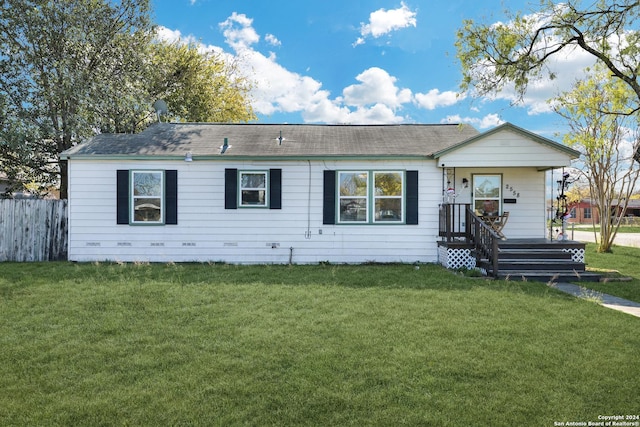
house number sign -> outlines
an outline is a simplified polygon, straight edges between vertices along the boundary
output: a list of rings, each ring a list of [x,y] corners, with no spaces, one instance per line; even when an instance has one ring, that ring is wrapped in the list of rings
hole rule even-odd
[[[511,192],[514,197],[518,198],[520,197],[520,193],[515,190],[514,187],[508,184],[505,184],[505,189],[507,192]]]
[[[512,186],[508,184],[505,184],[505,196],[510,194],[506,194],[508,193],[512,193],[509,195],[515,196],[515,198],[505,198],[503,199],[503,203],[513,204],[517,202],[517,198],[521,197],[520,196],[520,193]]]

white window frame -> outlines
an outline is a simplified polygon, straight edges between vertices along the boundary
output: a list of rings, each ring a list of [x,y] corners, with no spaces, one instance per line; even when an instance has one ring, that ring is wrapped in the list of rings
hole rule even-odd
[[[404,223],[405,213],[405,173],[402,171],[372,171],[372,189],[373,197],[372,212],[373,222],[378,223],[390,224],[395,223]],[[391,174],[399,174],[401,182],[400,195],[379,195],[375,194],[376,190],[376,175],[388,175]],[[383,215],[378,219],[376,213],[376,202],[379,200],[400,200],[400,213],[399,217],[391,219]]]
[[[165,183],[165,175],[164,170],[130,170],[130,224],[147,225],[151,225],[164,224],[165,214],[165,193],[164,189]],[[158,221],[140,220],[136,219],[136,202],[142,199],[159,199],[160,216]],[[135,191],[136,177],[138,175],[142,175],[144,174],[156,174],[160,176],[159,194],[148,194],[136,195]]]
[[[495,204],[496,211],[499,216],[503,212],[502,199],[502,192],[503,178],[501,173],[487,173],[485,174],[473,174],[472,178],[473,192],[473,208],[476,214],[483,215],[494,212],[489,212],[484,209],[480,209],[476,206],[476,202],[479,200],[487,202],[493,201]],[[483,178],[497,178],[498,182],[496,187],[498,191],[497,197],[479,197],[477,191],[478,181]]]
[[[337,197],[336,210],[337,224],[353,225],[364,224],[362,225],[379,224],[404,224],[406,216],[405,208],[406,204],[406,171],[400,170],[346,170],[342,171],[338,171],[336,193]],[[376,175],[399,174],[401,181],[401,195],[376,195]],[[356,174],[365,175],[366,188],[364,195],[347,194],[343,195],[341,191],[341,185],[344,175],[351,175]],[[400,200],[400,214],[398,218],[376,218],[376,202],[383,200],[393,200],[395,199]],[[342,209],[343,201],[349,199],[364,201],[364,203],[358,203],[358,207],[364,204],[365,210],[365,214],[363,219],[344,219]],[[358,217],[357,211],[354,215]]]
[[[338,222],[342,224],[365,224],[369,222],[369,199],[370,185],[369,178],[370,176],[369,171],[353,170],[348,171],[338,171],[337,187],[337,207],[338,211],[337,214]],[[366,175],[364,181],[366,184],[365,195],[350,194],[342,195],[341,191],[342,175],[362,175]],[[364,201],[365,217],[361,220],[356,219],[360,214],[361,207],[361,203],[354,204],[353,209],[352,207],[353,214],[356,218],[352,220],[344,219],[343,218],[341,210],[343,200],[348,200],[352,199],[356,201]]]
[[[238,206],[244,208],[269,208],[269,171],[261,170],[242,170],[238,172]],[[243,175],[264,175],[264,187],[243,187]],[[262,203],[244,203],[243,193],[244,191],[258,192],[258,196],[262,190],[264,193],[264,199]]]

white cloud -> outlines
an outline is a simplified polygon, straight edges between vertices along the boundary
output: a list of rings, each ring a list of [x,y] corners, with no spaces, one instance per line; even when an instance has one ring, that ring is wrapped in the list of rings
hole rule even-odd
[[[416,12],[411,11],[403,2],[400,8],[391,10],[379,9],[369,15],[369,24],[361,24],[360,33],[363,36],[371,35],[376,38],[397,30],[411,26],[416,27]]]
[[[412,97],[412,92],[408,89],[401,89],[396,86],[396,78],[390,75],[384,70],[377,67],[373,67],[364,71],[355,78],[361,83],[346,87],[343,91],[344,102],[349,105],[361,107],[370,104],[375,104],[380,103],[388,106],[391,108],[399,108],[403,104],[411,101]]]
[[[426,93],[415,93],[415,100],[417,105],[428,110],[433,110],[439,107],[444,107],[453,105],[462,100],[467,96],[451,91],[440,92],[438,89],[433,89]]]
[[[237,12],[233,12],[231,16],[226,20],[219,24],[219,28],[223,31],[226,41],[231,47],[237,51],[240,51],[248,49],[260,40],[260,37],[252,26],[253,19],[249,18],[244,14],[238,14]]]
[[[156,30],[156,35],[158,39],[172,43],[178,42],[187,43],[195,43],[198,41],[192,36],[183,36],[179,30],[172,30],[162,26],[158,26]]]
[[[357,107],[354,111],[338,102],[332,101],[328,99],[324,99],[319,102],[312,105],[308,109],[303,112],[304,122],[320,122],[350,124],[394,124],[403,122],[404,118],[396,114],[394,110],[383,104],[378,103],[370,107]]]
[[[233,57],[227,53],[220,47],[212,45],[205,45],[200,42],[192,35],[185,36],[178,30],[172,30],[162,26],[158,26],[156,32],[157,39],[171,43],[175,43],[179,42],[185,44],[191,44],[197,47],[198,51],[202,53],[213,53],[222,57],[226,60],[232,61]]]
[[[498,114],[490,114],[482,118],[463,117],[456,115],[447,116],[441,123],[466,123],[471,125],[480,129],[485,129],[494,127],[505,123],[505,121],[499,118]]]
[[[370,14],[368,23],[362,23],[360,30],[361,37],[354,43],[354,46],[364,43],[365,38],[369,36],[377,38],[395,31],[412,26],[416,28],[417,22],[416,17],[417,13],[409,9],[403,1],[400,8],[391,10],[379,9]]]
[[[273,60],[274,56],[267,57],[256,51],[251,50],[243,52],[242,61],[242,66],[245,71],[255,82],[255,87],[252,93],[254,101],[253,107],[257,113],[269,115],[279,111],[288,112],[303,111],[307,105],[317,96],[322,95],[320,91],[321,83],[309,77],[289,71]]]
[[[255,112],[262,115],[270,115],[280,112],[288,113],[301,112],[304,122],[345,123],[399,123],[405,119],[394,112],[404,104],[413,101],[410,89],[401,89],[396,86],[396,78],[379,68],[374,67],[366,70],[355,78],[361,83],[349,86],[343,90],[343,96],[332,99],[329,91],[322,89],[322,84],[314,78],[290,71],[277,63],[275,54],[271,51],[268,56],[256,50],[253,45],[261,39],[252,26],[253,20],[245,16],[235,13],[219,25],[228,45],[232,47],[242,69],[255,83],[251,95]],[[273,44],[281,44],[275,35],[267,35],[264,40]]]
[[[366,124],[402,123],[407,119],[400,113],[406,104],[416,103],[425,106],[431,102],[438,106],[449,105],[453,96],[448,92],[441,93],[435,89],[426,94],[421,94],[420,100],[414,99],[411,89],[399,87],[397,78],[391,75],[384,69],[373,67],[364,70],[354,78],[355,83],[344,88],[337,96],[322,88],[322,83],[310,76],[297,73],[287,69],[277,62],[274,52],[262,53],[256,47],[261,37],[253,27],[253,20],[242,14],[234,13],[218,26],[231,50],[226,50],[219,46],[199,44],[193,36],[185,36],[178,31],[162,27],[158,27],[158,37],[164,40],[197,43],[202,52],[214,52],[227,60],[236,62],[240,73],[248,77],[255,83],[250,95],[254,110],[257,114],[267,116],[279,113],[300,113],[304,122]],[[275,35],[267,34],[263,39],[272,45],[281,45]],[[425,100],[434,94],[436,99],[429,101]]]
[[[281,44],[280,40],[279,40],[272,34],[267,34],[265,37],[265,41],[269,43],[270,45],[275,46],[280,46]]]
[[[631,161],[636,153],[638,148],[640,148],[638,144],[638,139],[640,136],[640,130],[636,128],[623,127],[622,131],[623,131],[622,139],[618,145],[618,151],[621,159]]]

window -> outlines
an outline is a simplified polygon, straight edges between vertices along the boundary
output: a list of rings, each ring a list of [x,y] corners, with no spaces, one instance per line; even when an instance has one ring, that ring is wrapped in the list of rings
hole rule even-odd
[[[584,219],[590,219],[592,218],[592,214],[591,209],[590,207],[585,207],[584,210]]]
[[[247,207],[267,207],[267,172],[241,172],[239,173],[240,177],[240,206]]]
[[[401,221],[403,216],[402,211],[402,206],[403,184],[402,173],[398,172],[376,172],[374,175],[374,221]]]
[[[177,170],[172,170],[117,170],[117,198],[116,202],[117,218],[117,224],[147,224],[152,225],[177,224]]]
[[[331,224],[401,223],[412,225],[418,225],[418,204],[419,200],[418,171],[414,170],[385,172],[381,171],[346,171],[324,170],[323,175],[323,224]]]
[[[502,211],[501,206],[501,175],[473,175],[473,197],[474,211],[480,215],[500,215]]]
[[[267,171],[240,171],[234,168],[229,168],[225,170],[225,209],[236,209],[239,207],[249,207],[274,209],[278,210],[282,208],[282,169],[270,169]]]
[[[368,172],[339,172],[339,222],[368,222],[368,211],[367,207],[368,203]]]
[[[405,202],[403,197],[404,189],[404,173],[397,171],[374,172],[366,171],[339,171],[338,176],[338,202],[339,210],[338,223],[359,223],[400,222],[404,221],[403,208]]]
[[[133,171],[131,181],[132,207],[133,205],[131,223],[137,223],[141,222],[148,223],[162,223],[163,219],[163,171]]]

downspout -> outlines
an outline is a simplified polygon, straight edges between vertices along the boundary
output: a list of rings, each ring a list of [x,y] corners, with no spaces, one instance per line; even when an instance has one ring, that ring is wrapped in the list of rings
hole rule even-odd
[[[311,239],[311,188],[312,184],[311,169],[311,165],[310,160],[307,160],[308,164],[308,195],[307,218],[307,229],[305,233],[305,239]]]

